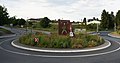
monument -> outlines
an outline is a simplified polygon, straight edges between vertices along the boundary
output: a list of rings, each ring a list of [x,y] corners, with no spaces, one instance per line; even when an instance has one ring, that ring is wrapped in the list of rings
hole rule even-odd
[[[70,20],[60,20],[59,18],[58,22],[58,26],[59,30],[58,31],[59,35],[69,35],[70,33],[70,36],[75,36],[71,34],[73,34],[72,31],[73,33],[72,28],[72,22],[71,24]]]

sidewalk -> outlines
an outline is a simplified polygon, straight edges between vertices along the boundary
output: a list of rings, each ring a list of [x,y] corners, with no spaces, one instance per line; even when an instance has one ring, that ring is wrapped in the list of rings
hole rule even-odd
[[[41,52],[51,52],[56,53],[54,52],[59,53],[65,53],[78,52],[82,52],[95,51],[104,49],[109,47],[110,45],[111,47],[111,43],[110,42],[106,40],[107,41],[103,44],[99,46],[89,48],[79,49],[61,49],[47,48],[42,48],[36,47],[25,45],[22,44],[17,41],[19,40],[15,40],[11,42],[12,46],[14,46],[14,47],[26,50],[34,51]]]

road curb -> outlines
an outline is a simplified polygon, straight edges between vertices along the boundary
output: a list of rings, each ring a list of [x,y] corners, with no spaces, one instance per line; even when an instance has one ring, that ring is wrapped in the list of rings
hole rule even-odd
[[[116,36],[109,34],[108,35],[108,36],[116,38],[120,38],[120,36]]]
[[[4,38],[13,37],[17,35],[15,34],[11,34],[13,35],[8,35],[0,36],[0,38]]]
[[[54,49],[55,50],[51,49],[42,49],[38,48],[40,49],[37,48],[27,47],[19,45],[15,43],[17,41],[15,40],[11,42],[12,46],[13,46],[17,48],[27,50],[41,52],[49,52],[56,53],[54,52],[59,53],[65,53],[78,52],[84,52],[95,51],[104,49],[109,47],[110,45],[111,47],[111,43],[109,41],[105,40],[106,42],[102,45],[95,47],[83,49],[69,49],[68,50],[66,49],[61,50],[63,49],[60,50]]]

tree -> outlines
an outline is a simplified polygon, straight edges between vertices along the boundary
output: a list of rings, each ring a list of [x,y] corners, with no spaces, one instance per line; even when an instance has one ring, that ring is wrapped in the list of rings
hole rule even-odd
[[[100,24],[102,29],[104,29],[108,28],[108,20],[107,22],[108,18],[107,20],[108,14],[106,11],[107,10],[103,10],[102,14],[101,15],[101,24]]]
[[[46,28],[48,27],[50,22],[52,21],[46,17],[44,17],[40,22],[41,27]]]
[[[10,17],[9,21],[10,19],[10,23],[12,23],[14,27],[15,26],[19,23],[18,22],[15,16],[11,17]]]
[[[9,24],[8,19],[9,17],[7,12],[7,8],[3,7],[0,5],[0,25]]]
[[[83,20],[84,28],[88,29],[87,28],[87,21],[85,17]]]
[[[94,18],[93,16],[93,20],[96,20],[95,16]]]
[[[109,29],[113,29],[114,28],[114,24],[115,20],[114,12],[111,12],[111,15],[110,13],[108,19],[109,17],[108,21],[109,19],[109,26],[108,24],[109,28]]]
[[[115,22],[117,26],[117,29],[120,29],[120,10],[117,11],[119,12],[117,12],[115,20],[117,20]]]
[[[104,29],[113,29],[114,27],[115,17],[113,12],[112,11],[110,15],[108,11],[107,13],[106,10],[103,10],[102,14],[101,15],[101,28]]]
[[[21,19],[17,19],[18,23],[18,25],[25,25],[26,21],[22,18]]]
[[[87,23],[86,18],[85,19],[84,17],[83,22],[85,25],[86,27]]]
[[[31,27],[33,24],[33,22],[29,21],[28,23]]]

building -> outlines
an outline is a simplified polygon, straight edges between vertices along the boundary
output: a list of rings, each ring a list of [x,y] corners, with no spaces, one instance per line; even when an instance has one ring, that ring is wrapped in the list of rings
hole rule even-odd
[[[32,18],[28,19],[28,21],[33,22],[39,22],[44,18]]]

